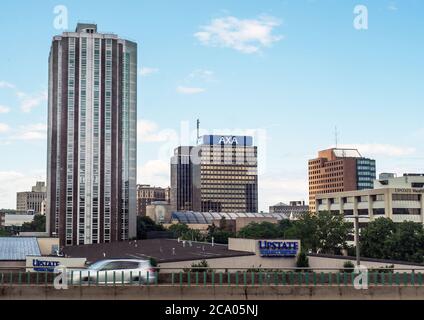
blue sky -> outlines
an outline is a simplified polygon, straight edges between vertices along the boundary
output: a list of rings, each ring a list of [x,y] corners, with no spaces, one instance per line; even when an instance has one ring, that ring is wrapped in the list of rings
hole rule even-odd
[[[30,189],[37,179],[44,179],[46,170],[47,62],[52,36],[63,32],[54,28],[54,6],[63,5],[67,8],[69,29],[73,30],[78,21],[96,22],[100,31],[112,32],[139,43],[139,167],[138,182],[164,186],[169,185],[169,153],[180,141],[182,127],[194,132],[196,119],[200,117],[203,130],[210,132],[260,132],[261,136],[256,135],[261,154],[260,209],[266,211],[268,206],[280,201],[307,200],[307,160],[315,156],[317,151],[335,145],[334,130],[338,127],[340,145],[357,146],[362,154],[377,159],[377,172],[423,172],[424,110],[424,2],[419,0],[390,1],[384,0],[361,1],[337,0],[199,1],[195,0],[179,1],[49,1],[21,0],[0,3],[0,203],[0,207],[15,208],[15,192]],[[368,30],[358,30],[353,27],[355,5],[364,4],[368,10]]]

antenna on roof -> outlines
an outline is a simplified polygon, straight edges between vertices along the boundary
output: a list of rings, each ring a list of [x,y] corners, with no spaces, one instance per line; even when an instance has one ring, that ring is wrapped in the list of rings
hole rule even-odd
[[[339,133],[338,130],[337,126],[335,126],[335,147],[338,148]]]

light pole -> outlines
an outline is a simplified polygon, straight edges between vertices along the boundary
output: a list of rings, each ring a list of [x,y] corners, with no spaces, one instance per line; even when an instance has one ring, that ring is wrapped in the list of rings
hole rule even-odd
[[[356,214],[351,217],[344,217],[347,218],[353,218],[354,220],[355,238],[356,256],[356,262],[357,266],[360,266],[360,252],[359,233],[359,219],[370,219],[370,217],[368,216],[361,216],[356,213]]]

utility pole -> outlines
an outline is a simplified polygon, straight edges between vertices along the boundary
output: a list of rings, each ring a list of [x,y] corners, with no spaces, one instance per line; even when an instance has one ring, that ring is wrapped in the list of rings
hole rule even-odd
[[[354,217],[355,238],[356,256],[356,263],[359,268],[360,265],[360,253],[359,234],[359,216],[357,213]]]

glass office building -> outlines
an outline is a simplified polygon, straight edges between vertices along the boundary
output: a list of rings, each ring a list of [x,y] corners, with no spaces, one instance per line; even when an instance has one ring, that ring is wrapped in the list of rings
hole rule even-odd
[[[136,154],[137,110],[137,43],[121,39],[116,35],[98,33],[96,24],[78,24],[75,32],[66,32],[59,36],[54,37],[49,58],[49,95],[47,212],[49,232],[59,237],[61,246],[78,245],[126,240],[136,235]]]
[[[357,174],[357,190],[373,189],[374,185],[374,181],[376,178],[376,161],[372,159],[364,158],[359,158],[356,162],[357,168],[356,172]]]
[[[201,138],[197,147],[180,147],[175,150],[175,155],[172,160],[171,169],[171,203],[174,210],[181,211],[220,212],[258,212],[258,206],[257,147],[253,143],[252,137],[219,136],[212,136],[208,135]]]

